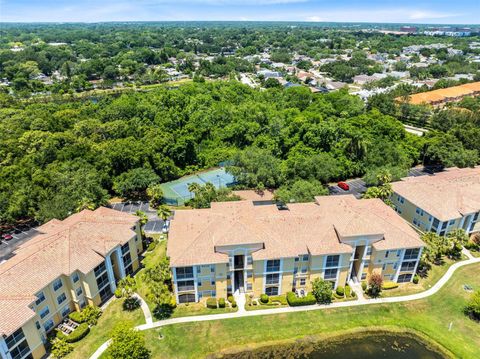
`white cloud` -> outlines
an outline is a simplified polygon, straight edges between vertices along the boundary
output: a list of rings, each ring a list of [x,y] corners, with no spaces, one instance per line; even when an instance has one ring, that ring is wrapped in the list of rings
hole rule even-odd
[[[419,10],[415,10],[410,14],[409,19],[414,20],[435,19],[440,19],[463,16],[461,15],[463,14],[458,14],[446,13],[431,11]]]

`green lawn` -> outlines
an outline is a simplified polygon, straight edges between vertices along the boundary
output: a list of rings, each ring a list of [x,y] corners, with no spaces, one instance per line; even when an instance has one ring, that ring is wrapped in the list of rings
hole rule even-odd
[[[441,265],[432,265],[432,267],[425,278],[420,278],[418,285],[413,283],[408,283],[400,284],[398,288],[387,290],[383,290],[380,297],[385,297],[400,296],[412,294],[425,291],[431,288],[446,272],[451,265],[458,262],[450,259],[445,258]]]
[[[468,284],[476,289],[480,289],[480,263],[459,269],[448,283],[435,295],[425,299],[411,302],[373,305],[254,317],[240,318],[218,321],[177,324],[145,332],[148,345],[152,351],[152,357],[173,358],[198,358],[233,347],[240,349],[278,342],[290,341],[307,336],[329,336],[354,330],[387,328],[409,330],[414,330],[439,343],[452,352],[456,358],[480,358],[480,324],[465,317],[462,310],[470,294],[463,291],[462,284]],[[165,336],[163,340],[158,339],[159,331]],[[451,331],[447,330],[452,322]]]
[[[173,318],[178,317],[192,316],[199,315],[219,314],[232,312],[236,312],[239,308],[229,308],[231,307],[213,309],[207,308],[204,301],[198,303],[180,304],[176,307],[171,317]]]
[[[122,308],[123,299],[114,299],[112,303],[110,303],[100,318],[97,325],[92,327],[90,333],[82,340],[74,344],[75,350],[67,356],[67,359],[84,359],[88,358],[106,341],[110,338],[110,333],[116,323],[123,320],[132,322],[134,326],[146,323],[145,322],[143,313],[140,308],[132,312],[124,311]]]

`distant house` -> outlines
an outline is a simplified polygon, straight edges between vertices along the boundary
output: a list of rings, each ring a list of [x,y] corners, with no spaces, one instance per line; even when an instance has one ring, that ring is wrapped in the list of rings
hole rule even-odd
[[[282,77],[281,73],[277,71],[272,71],[267,69],[263,69],[263,70],[256,71],[258,76],[262,75],[265,79],[272,78],[278,78]]]

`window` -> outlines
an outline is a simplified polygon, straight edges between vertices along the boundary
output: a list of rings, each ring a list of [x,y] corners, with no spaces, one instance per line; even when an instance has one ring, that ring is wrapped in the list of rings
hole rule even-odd
[[[437,232],[437,228],[438,229],[440,223],[438,219],[434,218],[433,221],[432,226],[432,230],[433,232]]]
[[[411,261],[407,262],[403,262],[401,267],[401,271],[411,271],[415,269],[416,263],[417,262]]]
[[[303,261],[308,261],[309,257],[309,255],[308,254],[304,254],[303,257]]]
[[[366,255],[369,256],[371,255],[372,251],[372,247],[370,246],[368,246],[366,251]]]
[[[197,286],[202,286],[202,281],[201,280],[197,280]]]
[[[253,258],[250,254],[248,257],[247,255],[247,265],[252,265],[253,263]]]
[[[385,257],[386,259],[389,255],[389,253],[388,249],[385,253]]]
[[[421,216],[425,215],[424,214],[424,211],[417,207],[416,209],[416,213],[420,215]]]
[[[83,291],[81,287],[80,287],[76,289],[76,294],[77,296],[81,296],[83,293]]]
[[[72,277],[73,283],[75,283],[79,281],[79,277],[78,273],[74,273]]]
[[[54,323],[51,319],[46,322],[45,321],[44,328],[46,332],[47,332],[54,327]]]
[[[126,243],[125,244],[121,246],[121,250],[123,256],[124,255],[129,252],[129,244],[128,242]]]
[[[99,290],[101,290],[110,285],[108,277],[108,275],[105,271],[102,275],[96,278],[97,286]]]
[[[418,226],[418,223],[416,218],[413,219],[413,224],[417,226]]]
[[[253,288],[251,283],[247,283],[247,290],[252,290]]]
[[[307,267],[306,266],[301,268],[301,273],[303,274],[307,273]]]
[[[324,273],[324,278],[325,280],[332,279],[336,279],[337,275],[337,269],[326,269]]]
[[[184,303],[195,302],[195,294],[182,294],[178,296],[179,302],[180,303]]]
[[[252,278],[253,276],[253,271],[249,270],[251,271],[247,271],[247,278]]]
[[[398,277],[397,282],[400,283],[410,282],[412,277],[412,274],[403,274]]]
[[[213,273],[215,272],[215,265],[211,265],[210,268],[210,272]]]
[[[97,277],[102,274],[102,273],[106,271],[106,266],[104,261],[103,263],[102,263],[96,267],[95,267],[94,271],[95,277]]]
[[[124,267],[128,267],[132,262],[132,261],[130,253],[128,253],[122,257],[124,258],[123,259]]]
[[[195,289],[194,282],[193,280],[190,280],[186,281],[182,281],[177,283],[177,290],[180,291],[188,291],[193,290]]]
[[[414,249],[407,249],[405,252],[404,256],[404,260],[408,260],[417,259],[420,251],[419,247]]]
[[[266,271],[269,272],[276,272],[280,271],[280,260],[276,259],[278,260],[267,260]]]
[[[193,278],[193,267],[177,267],[176,270],[176,275],[177,279],[188,279]],[[197,269],[198,271],[198,266]]]
[[[393,267],[393,268],[395,271],[398,267],[398,263],[395,263]]]
[[[14,348],[11,351],[10,349],[10,354],[12,358],[13,359],[19,359],[23,358],[28,354],[30,353],[30,349],[26,340],[24,340]]]
[[[35,323],[37,330],[40,330],[41,328],[41,326],[39,322],[37,320]]]
[[[16,344],[20,342],[25,338],[23,330],[21,328],[15,331],[15,332],[5,339],[6,344],[9,349],[13,348]]]
[[[274,296],[278,295],[279,291],[278,287],[268,287],[266,288],[265,289],[265,294],[269,295],[270,296]]]
[[[338,255],[330,255],[332,256],[327,256],[326,263],[326,267],[337,267],[339,264],[339,260],[340,256]]]
[[[386,268],[387,264],[383,264],[382,266],[382,270],[386,270]]]
[[[301,286],[305,286],[306,282],[306,280],[307,279],[304,278],[300,279],[300,284]]]
[[[106,287],[99,291],[99,295],[100,295],[101,302],[105,302],[106,300],[112,296],[112,293],[110,285],[107,285]]]
[[[280,276],[277,272],[276,274],[267,274],[266,277],[266,285],[275,285],[279,284],[279,280]]]
[[[200,274],[201,272],[201,267],[199,266],[197,266],[196,269],[197,274]]]
[[[66,299],[66,297],[65,293],[63,293],[57,297],[57,302],[59,305],[63,303]]]
[[[295,262],[298,262],[300,258],[299,257],[295,257]]]
[[[53,288],[55,291],[59,289],[63,286],[63,282],[62,282],[61,278],[56,279],[53,283]]]
[[[49,307],[47,306],[45,307],[41,310],[39,314],[40,314],[41,319],[45,318],[50,312],[49,309]]]
[[[367,277],[367,273],[363,272],[365,273],[362,273],[361,278],[361,280],[365,280]]]
[[[214,286],[215,286],[215,280],[211,280],[211,285]]]
[[[396,255],[398,257],[400,257],[401,253],[401,250],[397,250]]]
[[[70,312],[70,308],[68,305],[66,306],[62,309],[61,315],[62,313],[62,317],[63,317],[67,316]]]
[[[37,296],[37,299],[35,303],[37,306],[42,303],[45,299],[45,296],[43,292],[39,292],[36,296]]]

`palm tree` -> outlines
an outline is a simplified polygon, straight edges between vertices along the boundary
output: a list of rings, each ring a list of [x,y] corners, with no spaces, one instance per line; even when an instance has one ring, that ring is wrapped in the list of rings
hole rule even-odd
[[[169,207],[165,205],[161,205],[157,210],[157,214],[162,220],[166,222],[170,216],[171,216],[172,212]]]

